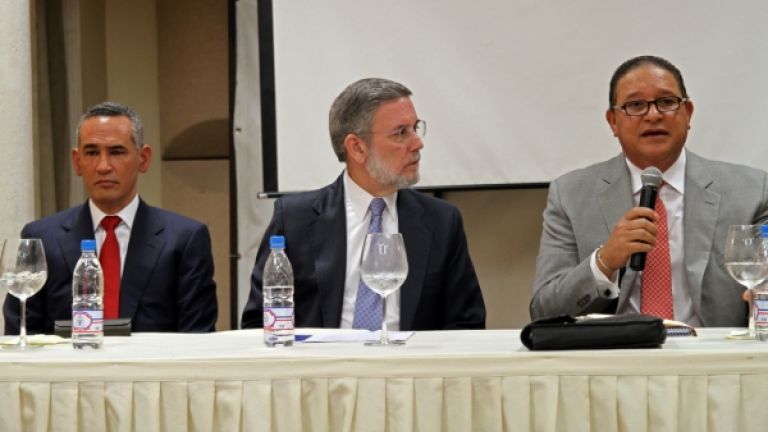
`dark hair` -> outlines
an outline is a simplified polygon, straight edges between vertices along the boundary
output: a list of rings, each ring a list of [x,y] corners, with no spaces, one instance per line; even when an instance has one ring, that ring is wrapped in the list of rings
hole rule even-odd
[[[609,109],[616,105],[616,88],[618,81],[631,71],[645,65],[654,65],[671,73],[675,79],[681,92],[683,99],[688,97],[683,78],[679,69],[666,59],[655,56],[645,55],[632,58],[621,64],[615,71],[610,81],[609,98]]]
[[[336,98],[332,104],[329,114],[329,130],[333,149],[339,161],[344,162],[346,158],[346,151],[344,145],[344,138],[351,133],[362,137],[367,135],[370,131],[370,125],[376,110],[382,103],[403,97],[411,96],[412,92],[403,85],[390,80],[379,78],[367,78],[356,81],[345,88]]]
[[[144,144],[143,137],[143,124],[138,114],[131,108],[125,105],[115,102],[106,101],[90,107],[81,117],[77,127],[76,136],[77,141],[79,141],[80,131],[81,127],[85,120],[95,117],[113,117],[124,116],[128,118],[131,122],[132,139],[137,148],[141,148]]]

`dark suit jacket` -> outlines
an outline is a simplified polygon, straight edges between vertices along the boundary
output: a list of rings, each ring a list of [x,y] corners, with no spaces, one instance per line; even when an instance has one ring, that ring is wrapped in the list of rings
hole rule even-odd
[[[624,154],[611,159],[567,174],[551,183],[541,239],[530,311],[533,319],[565,314],[579,315],[594,312],[611,313],[624,311],[640,274],[628,268],[622,270],[618,302],[604,297],[598,290],[590,266],[590,257],[597,247],[606,241],[618,220],[633,206],[630,174]],[[768,175],[763,171],[738,165],[708,160],[686,150],[685,186],[683,222],[684,262],[688,285],[694,309],[704,326],[745,326],[747,322],[747,305],[740,296],[744,288],[727,274],[723,260],[726,235],[729,225],[763,223],[768,219]]]
[[[485,308],[479,284],[469,255],[461,217],[457,209],[444,201],[406,188],[398,192],[397,205],[399,229],[403,235],[409,264],[409,273],[401,289],[400,302],[400,329],[405,330],[425,330],[475,328],[485,328]],[[262,327],[262,273],[269,251],[268,241],[271,235],[284,235],[286,239],[286,251],[294,271],[295,326],[300,327],[316,327],[339,328],[341,319],[346,265],[346,219],[343,181],[341,176],[332,184],[319,190],[283,197],[275,202],[274,214],[260,245],[251,280],[251,292],[242,317],[242,328]]]
[[[132,330],[136,332],[214,332],[217,315],[216,286],[212,276],[214,272],[209,232],[205,225],[177,214],[150,206],[140,201],[132,229],[121,281],[119,316],[132,318]],[[29,334],[42,333],[52,334],[55,320],[71,319],[72,297],[71,285],[74,268],[80,256],[80,240],[95,238],[89,207],[86,203],[28,224],[22,231],[22,237],[43,239],[48,267],[48,278],[42,290],[27,300],[27,330]],[[4,306],[6,334],[19,334],[19,301],[8,294]]]

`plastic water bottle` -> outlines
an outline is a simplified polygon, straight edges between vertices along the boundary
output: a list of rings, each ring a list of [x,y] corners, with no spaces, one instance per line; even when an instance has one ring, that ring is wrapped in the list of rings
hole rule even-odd
[[[73,292],[72,319],[72,342],[74,348],[81,349],[85,347],[100,348],[103,341],[103,287],[104,281],[102,269],[96,253],[96,240],[81,240],[81,256],[76,265],[73,276],[72,288]]]
[[[764,282],[753,288],[752,316],[754,323],[755,338],[762,341],[768,341],[768,283]],[[768,248],[768,225],[760,225],[760,233],[764,248]]]
[[[294,309],[293,294],[294,288],[292,267],[287,256],[284,251],[286,239],[282,236],[270,236],[270,243],[271,251],[264,268],[263,275],[263,315],[264,320],[263,327],[264,341],[265,345],[270,347],[279,346],[292,346],[294,342]]]

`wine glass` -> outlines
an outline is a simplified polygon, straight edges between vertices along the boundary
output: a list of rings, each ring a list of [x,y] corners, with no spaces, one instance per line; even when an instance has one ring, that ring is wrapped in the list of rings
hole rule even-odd
[[[764,281],[768,276],[768,239],[762,239],[760,231],[760,225],[731,225],[728,230],[724,254],[725,265],[730,276],[750,290]],[[749,312],[749,326],[748,331],[750,338],[755,336],[755,319],[752,301],[750,299]]]
[[[21,349],[28,348],[26,330],[26,300],[41,289],[47,278],[47,264],[42,241],[38,239],[5,239],[0,254],[0,284],[12,295],[18,298],[20,302],[20,324],[19,343],[15,347]]]
[[[385,233],[373,233],[367,234],[364,244],[360,270],[362,279],[370,289],[382,297],[382,328],[379,341],[366,343],[366,345],[378,345],[382,346],[405,343],[402,341],[391,341],[388,336],[386,320],[386,298],[400,287],[407,277],[408,269],[408,263],[403,239],[400,233],[389,234]]]

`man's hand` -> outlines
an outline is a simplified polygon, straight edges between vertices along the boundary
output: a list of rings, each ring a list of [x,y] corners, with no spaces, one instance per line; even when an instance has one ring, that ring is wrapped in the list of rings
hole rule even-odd
[[[616,225],[608,239],[600,250],[599,268],[610,280],[616,270],[626,265],[631,255],[635,253],[650,251],[655,244],[657,231],[656,224],[659,215],[651,209],[643,207],[635,207],[626,212]]]

